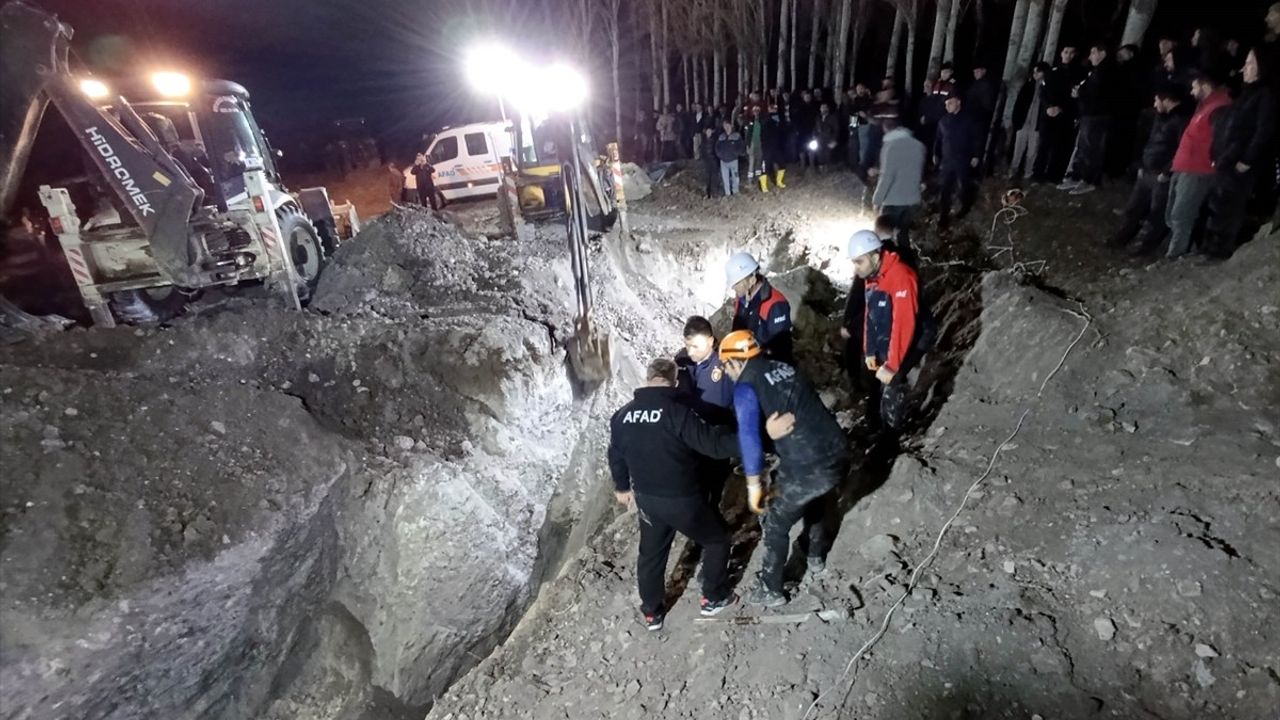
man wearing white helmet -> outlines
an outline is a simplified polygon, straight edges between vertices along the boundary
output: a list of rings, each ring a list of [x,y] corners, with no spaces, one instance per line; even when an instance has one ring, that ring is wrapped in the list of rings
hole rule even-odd
[[[751,254],[744,252],[736,252],[730,257],[726,267],[726,284],[732,288],[735,294],[735,309],[732,326],[732,330],[750,330],[768,358],[789,364],[794,364],[791,311],[787,298],[770,284],[761,272],[759,264]]]
[[[895,251],[886,247],[878,234],[870,230],[860,230],[850,237],[848,253],[857,277],[865,281],[865,313],[863,325],[862,352],[865,366],[875,374],[874,392],[869,419],[897,431],[905,417],[908,374],[932,344],[935,333],[933,319],[920,297],[917,274]]]

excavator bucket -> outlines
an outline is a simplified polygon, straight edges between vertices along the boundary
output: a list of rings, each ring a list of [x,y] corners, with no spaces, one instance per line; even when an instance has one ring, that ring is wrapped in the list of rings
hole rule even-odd
[[[586,317],[575,322],[575,332],[568,345],[567,352],[571,375],[581,396],[590,394],[607,380],[611,374],[611,347],[609,333],[597,327]]]

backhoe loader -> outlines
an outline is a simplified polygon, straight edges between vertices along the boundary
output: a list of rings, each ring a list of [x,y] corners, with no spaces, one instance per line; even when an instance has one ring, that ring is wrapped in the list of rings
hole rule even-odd
[[[108,80],[71,72],[67,53],[73,29],[53,16],[24,2],[10,1],[0,9],[0,213],[10,218],[45,110],[51,105],[62,117],[87,157],[87,174],[38,186],[38,197],[93,323],[111,326],[118,320],[165,319],[190,295],[206,288],[263,279],[293,307],[300,307],[337,239],[337,222],[324,188],[307,189],[295,196],[283,190],[274,154],[252,113],[246,88],[226,80],[202,80],[167,72],[133,80]],[[358,226],[353,215],[343,225]]]

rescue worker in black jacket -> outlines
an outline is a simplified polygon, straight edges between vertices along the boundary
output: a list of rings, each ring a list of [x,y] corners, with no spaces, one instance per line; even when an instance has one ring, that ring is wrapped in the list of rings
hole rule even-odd
[[[1275,68],[1261,68],[1256,50],[1250,50],[1242,72],[1243,87],[1240,96],[1227,108],[1224,123],[1215,119],[1211,154],[1215,172],[1209,203],[1211,214],[1206,229],[1205,254],[1221,258],[1229,257],[1234,251],[1259,171],[1266,171],[1274,169],[1272,159],[1277,133],[1278,116],[1276,95],[1267,83],[1275,80],[1264,75],[1268,72],[1276,72]]]
[[[634,399],[612,416],[608,459],[618,501],[624,505],[635,504],[640,514],[640,537],[637,567],[637,578],[644,622],[651,631],[661,630],[665,614],[665,569],[676,531],[703,547],[703,576],[701,613],[711,617],[732,604],[736,598],[730,593],[727,570],[731,535],[719,511],[709,503],[698,471],[703,457],[728,458],[739,452],[736,436],[731,428],[710,426],[681,400],[675,361],[663,358],[652,361],[647,368],[646,386],[636,389]]]
[[[1169,232],[1165,219],[1172,163],[1183,133],[1190,119],[1190,109],[1184,101],[1181,89],[1169,84],[1157,90],[1153,103],[1155,114],[1150,134],[1142,151],[1138,179],[1131,193],[1124,215],[1124,222],[1108,242],[1114,247],[1126,246],[1141,234],[1141,239],[1133,254],[1138,255],[1154,252]]]
[[[737,252],[730,257],[726,265],[726,282],[736,294],[732,330],[748,330],[753,333],[768,358],[794,365],[794,344],[792,335],[791,310],[788,300],[781,292],[774,288],[761,273],[759,264],[750,253]]]
[[[755,513],[763,513],[763,559],[757,583],[748,598],[751,603],[772,607],[787,603],[782,581],[790,544],[789,535],[792,525],[804,521],[799,548],[807,554],[807,570],[814,575],[825,570],[825,559],[830,540],[823,523],[834,490],[845,476],[848,460],[847,439],[832,413],[825,407],[811,384],[795,367],[763,357],[763,350],[749,331],[732,331],[721,342],[719,353],[726,370],[734,381],[734,407],[738,425],[738,438],[747,486],[749,508]],[[776,476],[776,489],[766,511],[764,503],[765,493],[763,477],[766,473],[763,430],[773,438],[780,462]],[[773,427],[773,423],[789,423],[789,428]]]

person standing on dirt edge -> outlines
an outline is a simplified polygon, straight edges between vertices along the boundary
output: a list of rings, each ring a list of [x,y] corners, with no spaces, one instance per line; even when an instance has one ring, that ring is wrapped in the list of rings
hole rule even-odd
[[[416,181],[419,198],[419,202],[424,206],[430,207],[434,212],[442,208],[443,202],[438,205],[437,198],[438,193],[434,184],[434,167],[430,164],[425,155],[420,153],[415,160],[413,171]],[[443,200],[442,196],[438,199]]]
[[[754,335],[768,358],[794,365],[794,344],[792,334],[791,309],[787,298],[772,286],[760,271],[760,266],[753,256],[744,252],[737,252],[730,257],[726,267],[726,281],[735,294],[735,308],[732,325],[732,330],[748,330]]]
[[[727,458],[737,453],[737,438],[731,429],[711,426],[678,399],[676,362],[662,357],[649,363],[646,373],[646,385],[635,390],[634,399],[612,416],[608,460],[618,502],[625,505],[635,504],[640,518],[640,537],[637,564],[637,578],[643,618],[649,631],[661,630],[665,616],[665,574],[670,550],[677,531],[703,548],[703,581],[700,608],[703,615],[714,616],[737,600],[730,592],[727,573],[731,535],[718,510],[709,503],[704,485],[700,483],[699,471],[704,457]]]
[[[885,247],[879,235],[873,231],[861,230],[853,234],[849,241],[848,256],[852,262],[855,275],[865,281],[865,315],[863,325],[863,355],[865,367],[876,375],[868,417],[874,431],[884,429],[894,432],[900,429],[906,416],[909,372],[916,366],[933,343],[936,332],[933,319],[920,298],[917,274],[897,253]]]
[[[798,545],[807,558],[807,570],[812,576],[823,572],[831,538],[823,525],[836,488],[847,474],[848,446],[846,436],[809,381],[795,367],[764,357],[762,348],[750,331],[740,330],[729,333],[721,342],[719,356],[734,383],[734,407],[739,429],[738,438],[746,478],[749,509],[762,514],[764,556],[757,582],[748,597],[748,602],[767,607],[777,607],[789,601],[784,588],[784,569],[787,563],[792,525],[804,522]],[[763,477],[766,471],[762,429],[774,439],[779,462],[772,499],[766,511]],[[790,422],[789,429],[778,428],[775,424]]]
[[[702,164],[705,176],[705,190],[707,200],[717,196],[721,188],[721,163],[715,152],[716,134],[714,127],[707,127],[701,130],[702,138],[700,160]]]
[[[946,115],[939,121],[934,144],[935,163],[940,170],[939,230],[945,230],[950,225],[952,197],[958,193],[961,207],[955,217],[960,220],[967,214],[974,200],[974,176],[978,167],[982,149],[980,145],[981,135],[977,126],[971,116],[961,113],[962,99],[954,94],[945,101]]]
[[[725,196],[738,195],[740,188],[739,163],[740,159],[745,152],[745,148],[741,135],[735,129],[731,120],[727,119],[722,122],[722,130],[714,143],[714,155],[718,159],[723,191]]]
[[[915,138],[909,129],[900,126],[897,107],[892,106],[881,106],[874,114],[885,130],[878,169],[873,173],[878,177],[872,199],[875,214],[888,216],[897,230],[899,244],[903,247],[911,247],[910,229],[922,201],[921,188],[926,160],[926,150],[924,144]]]

